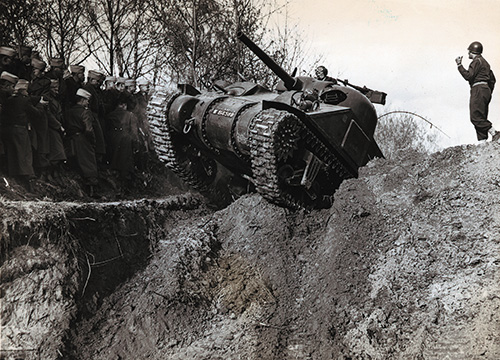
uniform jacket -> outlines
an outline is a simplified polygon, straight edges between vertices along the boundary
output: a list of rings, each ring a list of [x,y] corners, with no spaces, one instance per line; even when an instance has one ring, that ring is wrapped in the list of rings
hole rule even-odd
[[[94,120],[92,112],[90,110],[79,104],[75,104],[66,114],[66,129],[68,136],[72,136],[78,133],[85,134],[88,139],[95,144],[95,137],[93,128],[92,124]]]
[[[31,98],[28,96],[19,94],[9,97],[5,102],[2,112],[2,118],[4,126],[23,126],[28,128],[28,124],[32,120],[36,121],[39,117],[40,113],[35,106],[33,106]]]
[[[63,104],[66,108],[70,108],[76,104],[76,93],[78,89],[82,87],[82,84],[77,82],[73,77],[68,77],[70,78],[65,79],[66,91],[66,102],[67,103]]]
[[[477,55],[470,64],[468,69],[466,70],[462,65],[458,66],[458,70],[465,80],[468,81],[471,87],[476,83],[481,82],[487,82],[492,89],[491,82],[492,82],[494,87],[495,79],[494,75],[491,70],[490,65],[481,55]]]

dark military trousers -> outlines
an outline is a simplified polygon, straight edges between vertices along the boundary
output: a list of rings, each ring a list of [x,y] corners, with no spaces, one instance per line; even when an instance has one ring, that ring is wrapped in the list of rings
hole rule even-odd
[[[75,151],[75,155],[78,166],[85,180],[89,184],[94,184],[97,180],[98,174],[97,163],[96,158],[95,147],[89,139],[83,134],[79,133],[73,135],[72,140]]]
[[[470,107],[470,119],[475,128],[478,140],[486,140],[488,137],[488,130],[492,127],[492,123],[488,119],[488,107],[492,97],[490,87],[486,84],[481,84],[471,87],[469,109]]]

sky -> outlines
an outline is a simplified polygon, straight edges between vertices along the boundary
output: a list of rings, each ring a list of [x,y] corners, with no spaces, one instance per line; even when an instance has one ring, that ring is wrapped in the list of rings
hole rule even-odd
[[[495,128],[500,129],[500,0],[294,0],[277,0],[283,3],[288,2],[287,11],[288,21],[296,25],[310,52],[324,55],[324,64],[329,70],[329,75],[387,93],[387,106],[375,105],[379,116],[389,111],[398,110],[414,112],[428,120],[448,136],[441,135],[439,142],[442,147],[477,143],[475,131],[469,119],[469,85],[458,72],[455,60],[456,56],[463,56],[463,64],[467,68],[470,62],[467,55],[467,48],[472,41],[480,41],[484,46],[483,56],[490,64],[497,78],[497,87],[493,94],[489,109],[489,119]]]

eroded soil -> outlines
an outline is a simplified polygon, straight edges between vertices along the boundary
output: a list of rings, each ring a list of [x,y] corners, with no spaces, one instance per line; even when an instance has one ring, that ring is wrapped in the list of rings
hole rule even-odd
[[[209,210],[196,194],[177,195],[163,201],[142,200],[117,203],[71,204],[3,201],[2,206],[2,250],[8,254],[2,264],[2,356],[17,355],[27,359],[41,353],[44,359],[459,359],[500,359],[500,144],[453,147],[427,157],[413,155],[399,161],[375,160],[362,169],[359,178],[344,182],[336,194],[332,209],[295,213],[268,203],[258,195],[247,195],[221,211]]]

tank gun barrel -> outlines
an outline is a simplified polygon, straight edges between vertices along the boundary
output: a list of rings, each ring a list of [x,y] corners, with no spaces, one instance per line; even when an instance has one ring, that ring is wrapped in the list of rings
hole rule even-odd
[[[237,34],[237,38],[242,42],[258,57],[263,61],[265,65],[271,69],[284,83],[286,89],[291,90],[299,90],[302,88],[302,84],[299,79],[295,78],[291,76],[271,58],[259,47],[242,32],[238,30]]]

